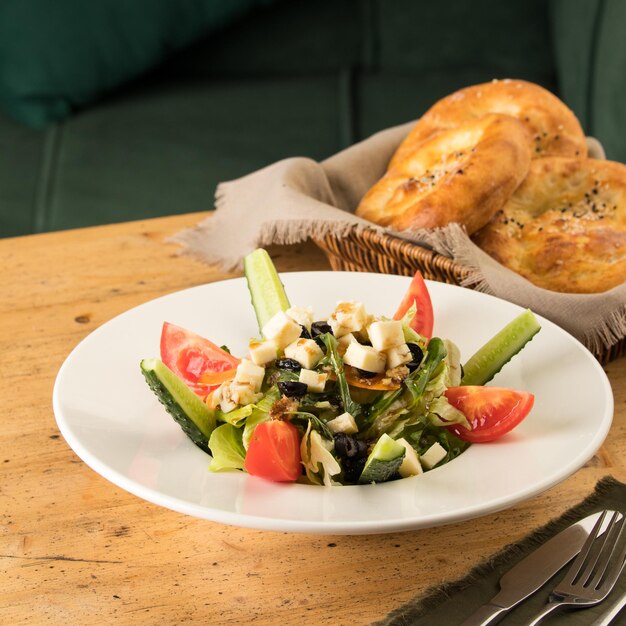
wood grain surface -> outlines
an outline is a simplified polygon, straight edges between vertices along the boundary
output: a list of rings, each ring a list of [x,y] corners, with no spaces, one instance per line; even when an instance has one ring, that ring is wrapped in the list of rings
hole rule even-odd
[[[258,531],[220,525],[169,511],[130,495],[99,476],[73,453],[58,431],[50,402],[56,372],[72,348],[86,335],[117,314],[160,295],[231,276],[178,254],[178,247],[163,241],[170,235],[197,222],[203,216],[194,214],[87,229],[0,240],[0,362],[2,409],[0,416],[0,624],[186,624],[368,624],[429,587],[463,576],[473,565],[558,515],[590,493],[598,479],[609,474],[626,482],[626,358],[622,358],[605,367],[613,386],[616,410],[611,432],[598,454],[572,477],[543,494],[510,509],[469,522],[412,532],[373,536],[319,536]],[[326,258],[313,244],[270,249],[280,271],[329,268]]]

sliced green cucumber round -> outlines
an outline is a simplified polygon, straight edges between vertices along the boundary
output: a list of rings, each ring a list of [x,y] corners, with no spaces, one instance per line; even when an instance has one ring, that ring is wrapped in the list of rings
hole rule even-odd
[[[143,359],[140,364],[141,370],[149,386],[168,412],[192,441],[204,450],[208,450],[208,440],[216,424],[216,419],[214,414],[202,400],[177,376],[159,359]]]
[[[405,456],[405,449],[403,445],[395,441],[387,434],[383,434],[378,440],[367,459],[367,460],[358,482],[362,484],[384,482],[389,480],[397,474],[400,467]]]
[[[484,385],[489,381],[538,333],[541,327],[533,312],[527,309],[508,324],[474,354],[463,367],[462,385]]]

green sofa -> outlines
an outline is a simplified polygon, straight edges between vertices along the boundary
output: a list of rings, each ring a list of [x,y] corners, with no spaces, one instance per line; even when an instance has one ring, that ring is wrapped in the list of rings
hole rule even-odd
[[[50,120],[29,118],[31,108],[22,115],[19,100],[0,109],[0,237],[212,209],[214,189],[219,181],[236,178],[282,158],[301,155],[320,160],[384,127],[415,119],[438,98],[460,87],[498,77],[515,77],[534,81],[561,95],[578,114],[587,133],[597,136],[605,145],[609,158],[626,161],[626,137],[620,125],[626,118],[620,95],[626,95],[625,3],[620,0],[488,0],[433,2],[410,0],[276,0],[272,2],[251,2],[212,28],[198,26],[185,43],[159,55],[152,68],[148,59],[135,74],[106,83],[101,93],[83,94]],[[0,77],[10,60],[0,44]],[[17,72],[22,86],[29,75]]]

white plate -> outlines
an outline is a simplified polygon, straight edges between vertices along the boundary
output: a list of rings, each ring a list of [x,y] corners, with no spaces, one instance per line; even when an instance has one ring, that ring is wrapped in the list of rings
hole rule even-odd
[[[230,347],[234,354],[245,354],[249,338],[259,335],[244,278],[191,288],[145,303],[111,320],[92,333],[73,350],[58,373],[52,400],[59,428],[70,446],[89,466],[116,485],[144,499],[179,512],[218,522],[270,530],[333,534],[357,534],[402,531],[461,521],[501,510],[540,493],[568,477],[593,456],[609,432],[613,411],[612,390],[604,372],[592,355],[566,332],[543,318],[541,332],[490,384],[528,390],[537,396],[533,411],[519,427],[496,442],[472,446],[453,462],[420,476],[378,485],[331,487],[273,483],[241,473],[209,473],[209,457],[188,440],[149,390],[138,367],[141,358],[158,356],[162,321],[170,321]],[[371,313],[391,316],[409,284],[409,278],[365,273],[306,272],[281,275],[292,304],[313,305],[317,316],[328,315],[339,299],[360,300]],[[519,306],[478,292],[440,283],[428,282],[435,312],[435,335],[455,340],[465,359],[522,310]]]

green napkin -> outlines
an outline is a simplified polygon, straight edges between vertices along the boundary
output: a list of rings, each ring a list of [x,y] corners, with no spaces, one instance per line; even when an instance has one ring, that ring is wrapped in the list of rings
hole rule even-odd
[[[505,572],[544,542],[571,524],[592,513],[605,509],[619,510],[626,515],[626,485],[609,476],[599,481],[591,495],[557,519],[530,534],[520,542],[509,546],[474,568],[462,579],[431,590],[391,612],[387,617],[371,626],[454,626],[459,624],[480,606],[490,600],[499,590],[498,581]],[[611,603],[626,592],[626,574],[622,576],[606,601],[596,606],[585,609],[564,610],[551,616],[545,621],[552,626],[567,625],[588,626],[608,609]],[[550,592],[562,578],[567,570],[569,563],[536,593],[511,611],[500,623],[506,626],[524,625],[544,606]],[[614,620],[613,624],[626,623],[626,608],[623,613]]]

